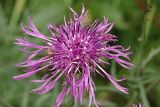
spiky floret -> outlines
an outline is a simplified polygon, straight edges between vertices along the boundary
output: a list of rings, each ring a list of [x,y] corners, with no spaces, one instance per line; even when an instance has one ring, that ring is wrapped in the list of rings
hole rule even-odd
[[[73,15],[67,23],[64,17],[64,24],[62,24],[58,27],[53,23],[48,25],[48,28],[51,34],[51,37],[46,36],[38,31],[30,17],[29,20],[29,26],[23,26],[22,24],[22,29],[24,33],[31,36],[36,37],[43,40],[45,45],[41,46],[30,42],[25,39],[20,38],[16,39],[16,44],[24,47],[24,52],[26,52],[26,49],[33,49],[29,52],[30,54],[26,60],[19,64],[17,66],[26,68],[25,73],[18,76],[12,77],[17,80],[29,77],[39,72],[44,69],[46,69],[49,71],[42,78],[41,80],[31,80],[34,82],[43,84],[41,86],[33,90],[34,93],[43,94],[49,91],[54,87],[56,83],[60,78],[64,78],[63,88],[56,100],[55,107],[59,107],[63,100],[65,95],[68,94],[71,96],[73,96],[76,104],[79,99],[82,104],[83,102],[83,92],[88,90],[89,96],[89,100],[88,107],[90,107],[93,98],[95,106],[98,107],[98,105],[95,96],[95,85],[92,79],[91,75],[97,73],[104,77],[104,78],[108,78],[111,83],[118,89],[122,92],[127,94],[128,90],[117,83],[126,79],[124,78],[117,80],[112,76],[101,67],[102,64],[110,64],[102,59],[106,58],[108,60],[113,60],[117,63],[125,68],[129,69],[134,65],[128,61],[130,61],[129,56],[132,52],[128,52],[128,49],[124,49],[121,45],[110,45],[117,41],[117,37],[109,33],[113,26],[113,24],[109,23],[108,20],[104,18],[104,21],[100,23],[96,19],[91,25],[87,26],[86,19],[85,21],[88,12],[83,7],[82,12],[80,16],[71,8],[70,9]],[[40,54],[44,52],[48,54],[43,54],[44,56],[35,61],[35,58]]]

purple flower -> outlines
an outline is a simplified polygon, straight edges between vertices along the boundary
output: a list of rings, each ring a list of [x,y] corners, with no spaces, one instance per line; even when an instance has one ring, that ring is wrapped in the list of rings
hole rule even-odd
[[[145,107],[141,104],[133,104],[133,107]]]
[[[82,104],[83,102],[83,92],[86,91],[89,93],[89,100],[88,107],[90,107],[93,99],[95,106],[98,107],[95,95],[95,85],[93,81],[91,76],[97,73],[106,78],[119,90],[124,93],[128,93],[127,89],[117,83],[126,79],[124,78],[117,80],[101,67],[101,65],[105,64],[109,65],[108,61],[104,61],[104,58],[108,60],[113,60],[117,63],[125,68],[129,69],[134,65],[128,61],[130,61],[129,56],[132,52],[128,52],[128,49],[124,49],[121,45],[112,45],[117,41],[117,37],[109,33],[113,26],[113,24],[109,23],[108,20],[104,18],[104,21],[100,23],[97,19],[92,24],[88,26],[86,22],[87,22],[86,18],[88,11],[85,11],[83,6],[82,12],[80,16],[71,8],[70,9],[73,14],[68,22],[64,19],[64,23],[57,27],[55,24],[49,24],[48,28],[51,34],[51,37],[45,35],[39,32],[29,17],[29,26],[22,26],[22,29],[25,34],[41,39],[44,43],[44,46],[38,45],[30,42],[25,39],[19,39],[21,38],[16,39],[16,44],[22,46],[24,52],[29,54],[26,60],[16,66],[27,68],[23,71],[26,73],[16,76],[12,77],[16,80],[24,79],[31,76],[47,68],[47,73],[39,80],[32,80],[32,82],[41,83],[41,86],[33,90],[34,93],[43,94],[51,90],[59,80],[62,77],[64,81],[62,85],[63,88],[57,98],[55,103],[55,107],[60,107],[65,95],[73,96],[76,104],[79,99]]]

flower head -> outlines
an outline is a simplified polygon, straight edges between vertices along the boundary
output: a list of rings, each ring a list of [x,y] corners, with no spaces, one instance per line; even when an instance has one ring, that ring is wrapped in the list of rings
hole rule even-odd
[[[133,107],[145,107],[141,104],[133,104]]]
[[[57,98],[55,103],[55,107],[59,107],[63,100],[65,95],[74,96],[75,104],[79,99],[82,104],[83,102],[83,92],[86,91],[89,93],[89,100],[88,107],[90,107],[93,98],[94,104],[98,107],[94,91],[95,91],[95,85],[93,81],[91,76],[96,73],[97,73],[106,78],[119,90],[124,93],[128,93],[127,89],[119,85],[118,82],[125,80],[125,78],[118,80],[112,76],[101,67],[102,64],[110,65],[108,62],[103,60],[104,58],[108,60],[113,60],[117,63],[125,68],[129,69],[134,65],[128,61],[130,61],[129,56],[132,52],[128,52],[128,49],[124,49],[121,45],[110,45],[117,41],[117,37],[109,33],[113,26],[113,24],[109,23],[108,20],[104,18],[104,21],[100,23],[97,19],[92,24],[88,26],[85,22],[87,23],[86,18],[88,11],[85,11],[83,6],[82,12],[80,16],[71,8],[70,9],[73,15],[68,22],[64,19],[64,23],[57,27],[54,23],[50,24],[49,23],[48,28],[52,36],[46,36],[38,31],[38,30],[35,26],[29,17],[29,26],[22,26],[22,29],[25,34],[42,39],[45,45],[43,46],[35,44],[30,42],[25,39],[19,39],[21,38],[16,39],[16,44],[22,46],[25,53],[29,51],[29,55],[26,60],[19,64],[17,66],[26,68],[25,73],[18,76],[12,77],[17,80],[26,78],[31,76],[43,70],[43,69],[47,69],[47,73],[39,80],[31,80],[34,82],[43,84],[41,86],[33,90],[34,93],[43,94],[51,90],[59,80],[62,77],[64,81],[62,85],[63,88]],[[38,57],[43,56],[40,58]],[[32,51],[30,49],[31,47]]]

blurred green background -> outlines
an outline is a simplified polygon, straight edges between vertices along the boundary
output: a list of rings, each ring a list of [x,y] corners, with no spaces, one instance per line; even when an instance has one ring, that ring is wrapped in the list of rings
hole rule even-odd
[[[21,30],[20,23],[26,24],[28,20],[28,16],[32,16],[33,21],[41,32],[49,36],[46,25],[54,21],[57,25],[63,23],[63,17],[65,16],[69,17],[69,11],[68,6],[71,6],[75,11],[79,13],[81,12],[82,2],[89,11],[88,17],[90,23],[94,21],[94,19],[98,19],[102,20],[104,16],[108,17],[110,21],[116,24],[111,32],[119,37],[118,43],[122,45],[126,48],[130,46],[130,50],[134,53],[130,56],[132,57],[132,61],[136,66],[131,70],[127,70],[119,66],[113,62],[111,62],[111,66],[107,67],[111,74],[118,78],[122,75],[127,76],[127,81],[122,84],[123,86],[128,87],[129,91],[129,95],[126,95],[120,92],[107,80],[97,75],[94,79],[97,88],[96,91],[97,101],[103,105],[99,107],[132,107],[132,103],[142,103],[146,107],[160,107],[160,62],[160,0],[82,0],[16,0],[0,0],[0,107],[52,107],[57,95],[60,90],[59,88],[59,84],[50,92],[46,93],[48,94],[39,95],[31,93],[32,89],[39,85],[29,82],[33,78],[39,78],[39,75],[20,81],[16,81],[12,80],[12,76],[16,75],[21,74],[22,69],[14,67],[16,63],[18,63],[24,59],[24,54],[19,51],[19,47],[14,44],[15,38],[20,37],[27,37]],[[68,102],[66,97],[61,107],[87,107],[88,98],[85,94],[85,100],[83,105],[77,104],[79,105],[75,106],[73,101]],[[36,42],[43,43],[39,39],[35,39]]]

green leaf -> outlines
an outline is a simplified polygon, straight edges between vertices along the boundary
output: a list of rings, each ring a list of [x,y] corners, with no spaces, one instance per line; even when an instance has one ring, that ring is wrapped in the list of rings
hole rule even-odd
[[[143,60],[142,65],[143,69],[153,58],[154,57],[160,53],[160,47],[159,47],[155,49],[151,49],[151,50],[146,58]]]

